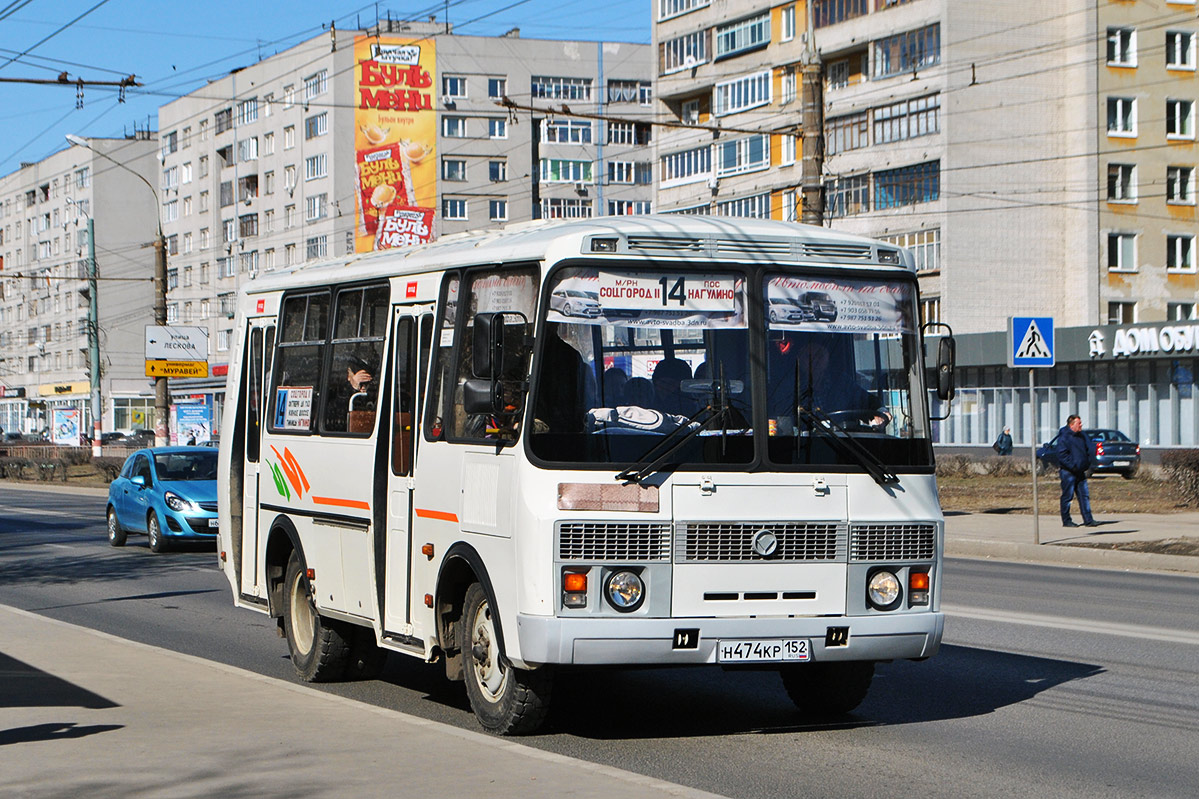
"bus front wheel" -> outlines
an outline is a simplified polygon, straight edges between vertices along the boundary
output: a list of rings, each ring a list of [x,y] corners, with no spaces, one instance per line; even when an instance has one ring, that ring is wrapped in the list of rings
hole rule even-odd
[[[311,596],[310,586],[298,554],[293,551],[289,559],[285,575],[284,631],[293,664],[302,679],[308,682],[317,682],[338,680],[344,677],[350,647],[341,623],[320,617]]]
[[[518,669],[508,663],[501,649],[497,635],[497,622],[487,595],[481,585],[473,583],[465,594],[462,625],[466,690],[471,707],[482,726],[489,731],[501,735],[530,734],[542,724],[548,712],[552,686],[552,677],[547,667],[535,670]]]
[[[871,685],[874,669],[874,662],[824,662],[792,665],[783,668],[780,672],[785,689],[796,706],[804,713],[817,716],[836,716],[851,712],[863,701]]]

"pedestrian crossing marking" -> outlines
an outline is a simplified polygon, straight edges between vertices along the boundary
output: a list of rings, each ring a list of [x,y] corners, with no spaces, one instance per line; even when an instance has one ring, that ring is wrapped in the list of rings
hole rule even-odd
[[[1037,325],[1035,319],[1030,319],[1026,332],[1016,352],[1016,358],[1034,358],[1038,359],[1051,358],[1052,356],[1045,343],[1044,338]]]

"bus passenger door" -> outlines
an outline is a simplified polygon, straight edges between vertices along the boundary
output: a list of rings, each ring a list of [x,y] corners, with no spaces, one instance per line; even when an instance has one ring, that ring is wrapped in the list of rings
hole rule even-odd
[[[275,333],[275,321],[251,322],[245,358],[246,382],[243,388],[246,405],[244,417],[245,462],[243,479],[240,560],[240,593],[249,598],[262,600],[266,597],[259,588],[258,570],[259,556],[259,513],[261,446],[265,407],[265,387],[269,384]]]
[[[411,583],[412,543],[411,539],[412,497],[416,482],[414,468],[419,428],[419,413],[423,405],[423,397],[433,324],[432,306],[400,306],[395,312],[393,341],[394,367],[391,371],[392,389],[390,451],[389,458],[383,602],[383,634],[401,638],[411,636],[412,609],[409,587]]]

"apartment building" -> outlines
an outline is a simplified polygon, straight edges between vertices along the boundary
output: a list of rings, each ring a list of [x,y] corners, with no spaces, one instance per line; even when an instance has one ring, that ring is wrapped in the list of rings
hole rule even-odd
[[[157,181],[157,141],[144,133],[128,139],[90,138],[85,146],[75,144],[0,178],[0,426],[7,432],[39,434],[51,427],[56,409],[77,411],[73,418],[84,432],[91,431],[89,344],[88,219],[92,220],[98,279],[97,298],[103,430],[151,429],[155,423],[153,390],[144,366],[145,325],[153,323],[153,281],[157,202],[146,182]]]
[[[458,36],[435,23],[385,21],[370,31],[331,31],[230,74],[160,108],[162,217],[168,244],[168,320],[210,328],[210,381],[171,381],[175,394],[221,395],[232,339],[233,296],[241,282],[264,272],[323,257],[412,244],[449,234],[535,219],[649,212],[651,195],[649,47],[638,44],[527,40],[516,29],[501,37]]]

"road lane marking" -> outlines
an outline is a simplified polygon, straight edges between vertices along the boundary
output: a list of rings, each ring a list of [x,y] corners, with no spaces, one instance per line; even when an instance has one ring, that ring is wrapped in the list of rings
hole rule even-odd
[[[1095,621],[1065,617],[953,605],[942,605],[942,611],[950,616],[1082,632],[1199,646],[1199,632],[1110,622]]]
[[[0,511],[2,511],[29,516],[50,516],[76,519],[80,519],[80,515],[79,511],[60,511],[47,509],[40,507],[26,507],[6,505],[0,505]]]

